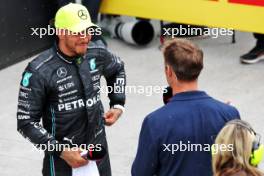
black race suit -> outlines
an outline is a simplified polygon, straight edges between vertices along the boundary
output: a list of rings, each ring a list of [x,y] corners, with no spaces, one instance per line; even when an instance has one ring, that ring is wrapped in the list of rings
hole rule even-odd
[[[106,50],[103,45],[96,43],[90,42],[87,52],[84,56],[73,59],[68,58],[59,51],[56,45],[52,48],[43,52],[29,63],[22,76],[20,87],[18,102],[17,119],[17,128],[20,133],[38,147],[49,146],[58,146],[58,144],[74,144],[74,146],[82,144],[100,144],[107,149],[107,143],[105,133],[103,114],[104,112],[100,97],[100,80],[101,76],[105,77],[108,86],[114,87],[115,91],[113,91],[108,94],[110,101],[110,106],[119,105],[124,106],[125,102],[125,91],[126,78],[124,68],[124,63],[117,57]],[[59,157],[61,150],[56,149],[55,150],[44,148],[45,152],[43,167],[43,176],[71,176],[72,172],[71,168],[64,160]],[[97,163],[101,176],[111,176],[111,171],[108,153],[101,161]]]

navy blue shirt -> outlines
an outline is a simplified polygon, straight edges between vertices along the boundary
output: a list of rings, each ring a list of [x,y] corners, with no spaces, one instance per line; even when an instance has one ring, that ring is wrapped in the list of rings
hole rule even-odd
[[[169,103],[150,114],[145,118],[141,129],[137,154],[132,167],[132,176],[150,176],[154,175],[163,176],[212,176],[211,157],[210,147],[213,143],[216,136],[226,122],[235,119],[240,118],[239,113],[234,107],[216,100],[209,96],[204,91],[192,91],[188,92],[179,93],[172,97]]]

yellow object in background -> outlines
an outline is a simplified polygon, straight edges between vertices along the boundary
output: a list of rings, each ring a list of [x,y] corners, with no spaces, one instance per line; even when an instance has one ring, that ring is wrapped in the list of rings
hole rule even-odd
[[[100,11],[103,13],[124,15],[140,17],[145,18],[162,20],[167,21],[187,24],[202,25],[212,27],[234,28],[234,29],[243,31],[252,32],[264,33],[264,0],[185,0],[187,1],[181,0],[103,0],[103,2]]]

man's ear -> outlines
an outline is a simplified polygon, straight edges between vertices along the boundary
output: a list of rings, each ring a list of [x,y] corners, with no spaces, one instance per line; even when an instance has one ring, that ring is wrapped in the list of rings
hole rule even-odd
[[[170,66],[166,64],[165,67],[165,72],[167,76],[168,77],[172,77],[173,73],[172,71],[173,71],[171,67],[172,66]]]
[[[57,35],[58,39],[60,40],[64,40],[65,35],[64,37],[64,35],[59,35],[61,34]]]
[[[59,32],[57,36],[59,39],[60,40],[65,40],[65,31],[64,31],[61,29],[59,29]]]
[[[167,77],[171,79],[172,80],[178,80],[176,75],[173,69],[170,65],[166,65],[165,68],[165,70]]]

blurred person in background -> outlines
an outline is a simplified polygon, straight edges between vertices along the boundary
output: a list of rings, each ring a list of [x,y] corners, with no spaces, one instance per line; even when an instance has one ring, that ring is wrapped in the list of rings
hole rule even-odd
[[[261,34],[255,33],[253,34],[257,41],[256,42],[256,46],[247,53],[241,56],[240,59],[242,63],[247,64],[251,64],[259,62],[260,60],[264,60],[264,34]]]
[[[263,157],[264,149],[262,144],[260,144],[260,137],[254,130],[250,125],[250,124],[244,121],[240,120],[232,120],[227,123],[221,130],[217,136],[215,142],[218,146],[223,145],[227,146],[231,144],[233,149],[228,151],[227,150],[223,151],[221,150],[213,154],[212,155],[212,165],[214,173],[214,176],[263,176],[264,174],[256,167],[261,161]]]

